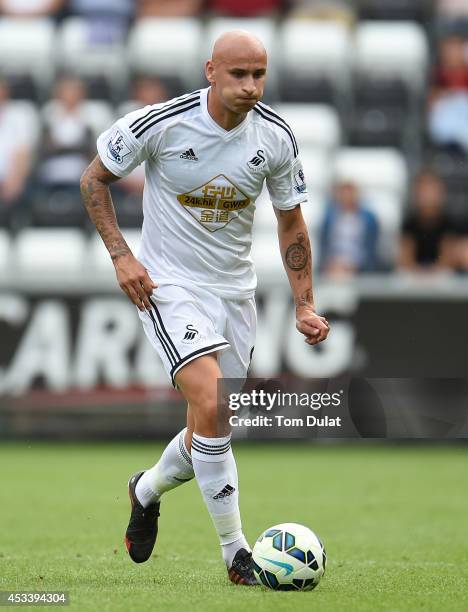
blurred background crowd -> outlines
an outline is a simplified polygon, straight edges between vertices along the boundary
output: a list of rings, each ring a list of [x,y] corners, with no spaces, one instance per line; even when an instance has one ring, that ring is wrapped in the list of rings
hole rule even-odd
[[[91,232],[79,195],[79,176],[95,154],[95,138],[119,116],[138,107],[163,101],[205,85],[202,69],[213,39],[222,31],[240,26],[258,34],[270,52],[270,72],[266,99],[295,129],[309,187],[311,205],[305,213],[317,248],[316,265],[322,274],[338,278],[356,274],[407,271],[419,274],[464,274],[468,273],[468,0],[0,0],[0,239],[13,241],[28,228],[78,228],[86,237]],[[138,228],[142,220],[141,203],[144,169],[139,168],[112,188],[121,227]],[[266,246],[277,249],[272,215],[259,214],[257,230]]]

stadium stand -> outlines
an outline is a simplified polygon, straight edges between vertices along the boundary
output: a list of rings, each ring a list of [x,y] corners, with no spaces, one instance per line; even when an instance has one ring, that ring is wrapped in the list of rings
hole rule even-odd
[[[102,241],[97,233],[93,233],[87,243],[87,252],[86,263],[91,269],[100,270],[108,270],[113,271],[113,265],[103,244]],[[133,252],[138,254],[141,232],[135,229],[127,229],[123,231],[124,238]]]
[[[281,51],[278,57],[280,77],[280,98],[286,102],[318,102],[332,104],[342,109],[349,99],[352,40],[349,29],[341,23],[328,22],[320,23],[289,19],[283,23],[279,33],[279,43]]]
[[[341,142],[341,128],[337,112],[332,107],[324,105],[304,104],[279,104],[274,107],[291,127],[296,137],[299,147],[319,147],[326,151],[330,151],[338,147]]]
[[[155,17],[179,17],[196,16],[200,14],[203,7],[204,0],[139,0],[136,9],[138,18]]]
[[[353,2],[292,0],[288,2],[241,3],[211,2],[203,14],[199,0],[154,3],[149,0],[137,4],[133,23],[131,6],[122,2],[123,11],[103,1],[93,7],[91,2],[50,3],[50,17],[16,17],[5,13],[0,18],[0,73],[10,84],[11,96],[20,100],[32,138],[31,145],[35,160],[28,180],[37,188],[45,133],[58,111],[53,95],[54,82],[63,74],[76,75],[87,85],[88,97],[81,106],[80,116],[94,138],[117,117],[154,97],[157,102],[204,85],[203,62],[215,37],[224,30],[242,28],[257,34],[270,52],[270,72],[266,100],[286,119],[296,133],[309,187],[311,205],[306,211],[314,242],[318,239],[332,185],[339,180],[353,180],[379,222],[379,254],[385,270],[395,268],[398,239],[406,212],[409,189],[413,177],[424,163],[434,169],[444,182],[447,192],[446,213],[464,228],[468,220],[466,150],[439,143],[429,129],[426,114],[428,100],[433,100],[436,77],[435,34],[455,31],[466,52],[466,15],[459,3],[448,0],[357,0]],[[14,233],[20,227],[56,228],[49,238],[62,236],[57,228],[87,232],[89,228],[78,197],[67,197],[64,191],[44,196],[39,188],[25,191],[28,206],[13,211],[13,219],[0,210],[0,225],[13,233],[2,232],[2,245],[15,240]],[[278,263],[271,254],[276,252],[275,220],[265,191],[258,200],[255,230],[260,242],[251,253],[261,266],[276,270]],[[140,198],[144,169],[112,189],[122,226],[136,231],[141,221]],[[101,22],[107,10],[115,16],[118,11],[129,37],[99,37],[91,23]],[[101,266],[98,243],[87,246],[94,255],[87,257],[91,265]],[[153,81],[142,96],[135,94],[137,79]],[[20,233],[17,252],[26,253],[29,239]]]
[[[15,83],[18,95],[23,94],[36,100],[45,98],[55,73],[55,65],[56,57],[54,52],[55,32],[53,21],[47,18],[28,18],[0,17],[0,74],[7,76]]]
[[[21,231],[16,238],[12,253],[12,260],[18,271],[50,274],[58,270],[72,273],[80,271],[85,264],[86,242],[84,234],[78,229],[48,229],[28,228]]]
[[[199,87],[202,79],[202,67],[199,55],[197,51],[202,46],[202,26],[199,21],[189,18],[146,18],[137,21],[130,34],[127,49],[130,68],[133,73],[154,75],[164,78],[173,91],[174,95],[179,94],[186,90],[190,91]]]
[[[71,17],[64,20],[59,27],[56,37],[58,68],[61,72],[73,73],[87,80],[90,97],[97,98],[118,99],[124,90],[128,73],[126,50],[122,40],[116,39],[105,41],[90,41],[89,25],[85,19],[80,17]]]
[[[4,229],[0,229],[0,273],[4,274],[8,270],[10,265],[11,245],[11,239],[10,235],[8,231]]]

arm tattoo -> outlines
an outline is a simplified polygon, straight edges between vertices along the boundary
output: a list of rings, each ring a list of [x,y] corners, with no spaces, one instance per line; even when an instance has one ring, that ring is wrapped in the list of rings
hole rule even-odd
[[[83,175],[80,184],[81,192],[85,206],[91,220],[99,233],[113,260],[120,256],[131,252],[119,229],[109,188],[109,184],[119,179],[119,178],[107,170],[100,159],[96,157],[87,169]]]
[[[308,305],[313,305],[312,289],[308,289],[299,296],[295,298],[295,303],[296,307]]]
[[[286,251],[285,258],[286,263],[291,270],[300,271],[305,268],[310,260],[304,233],[298,233],[296,236],[297,241],[289,246]]]

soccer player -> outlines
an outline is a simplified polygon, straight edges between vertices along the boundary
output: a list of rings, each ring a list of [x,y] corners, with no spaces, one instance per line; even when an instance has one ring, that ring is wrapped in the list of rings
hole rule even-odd
[[[217,41],[205,68],[210,87],[127,114],[97,139],[98,155],[82,176],[81,187],[85,205],[113,260],[119,285],[135,305],[148,338],[159,354],[170,379],[188,401],[187,426],[167,446],[158,462],[150,469],[136,473],[130,480],[131,515],[125,538],[129,555],[137,564],[149,559],[156,541],[161,497],[164,493],[195,477],[217,532],[230,580],[237,584],[254,585],[251,551],[242,531],[238,500],[239,486],[227,417],[220,418],[217,409],[217,382],[221,377],[245,379],[254,347],[256,316],[254,297],[256,279],[249,254],[255,203],[265,179],[278,221],[279,244],[296,305],[297,328],[311,346],[326,339],[329,329],[327,321],[315,312],[312,289],[310,244],[300,205],[307,201],[305,180],[294,135],[285,121],[261,101],[266,78],[267,58],[263,44],[245,31],[224,33]],[[136,259],[119,230],[108,186],[145,161],[144,218],[140,251]]]

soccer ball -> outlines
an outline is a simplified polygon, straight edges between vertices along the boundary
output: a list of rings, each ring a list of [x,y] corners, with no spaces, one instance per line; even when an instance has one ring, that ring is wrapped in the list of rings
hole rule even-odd
[[[258,582],[271,589],[278,590],[311,590],[315,588],[324,574],[327,559],[325,550],[321,541],[310,529],[302,525],[294,523],[283,523],[272,527],[262,533],[256,542],[252,551],[254,572]]]

